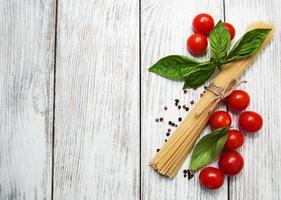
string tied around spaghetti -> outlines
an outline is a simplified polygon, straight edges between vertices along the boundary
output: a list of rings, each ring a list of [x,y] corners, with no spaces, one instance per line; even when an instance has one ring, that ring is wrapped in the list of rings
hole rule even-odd
[[[206,109],[210,109],[209,110],[208,114],[212,113],[218,103],[224,99],[228,96],[239,86],[244,83],[246,83],[248,82],[244,80],[239,82],[235,79],[233,79],[223,90],[222,88],[217,86],[212,83],[208,86],[207,90],[211,92],[216,95],[210,102],[209,104],[208,104],[198,112],[196,113],[195,114],[196,117],[200,116]]]

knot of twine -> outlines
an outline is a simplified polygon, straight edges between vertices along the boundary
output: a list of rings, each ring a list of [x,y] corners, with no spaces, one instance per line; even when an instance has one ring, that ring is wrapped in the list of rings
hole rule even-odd
[[[208,86],[207,90],[215,94],[216,96],[203,108],[198,112],[196,113],[195,114],[196,117],[200,116],[206,109],[210,109],[209,110],[208,114],[210,114],[215,108],[217,104],[231,94],[237,87],[243,83],[247,83],[248,82],[244,80],[239,82],[238,83],[236,79],[234,79],[223,89],[217,86],[212,83]]]

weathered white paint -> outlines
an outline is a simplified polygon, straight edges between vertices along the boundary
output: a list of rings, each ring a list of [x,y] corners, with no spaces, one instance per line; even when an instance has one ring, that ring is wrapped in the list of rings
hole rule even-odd
[[[203,90],[203,86],[195,91],[191,90],[185,95],[181,89],[184,83],[178,82],[170,81],[148,72],[148,68],[161,57],[172,54],[187,54],[186,45],[186,39],[192,32],[191,28],[192,20],[197,13],[206,12],[214,16],[216,21],[223,18],[223,1],[188,1],[181,0],[171,1],[166,1],[144,0],[142,3],[142,10],[141,14],[142,18],[142,97],[142,154],[142,199],[150,200],[163,199],[227,199],[227,180],[223,188],[216,192],[212,192],[202,189],[199,184],[197,174],[192,180],[188,181],[188,179],[183,177],[183,169],[188,168],[189,158],[188,158],[178,176],[172,180],[162,177],[152,170],[148,165],[149,161],[156,152],[156,149],[161,147],[164,142],[166,131],[169,126],[167,124],[170,119],[177,121],[177,116],[185,117],[187,114],[185,111],[176,109],[174,105],[174,99],[178,98],[192,108],[189,102],[194,99],[196,103]],[[155,118],[163,116],[166,123],[155,123]],[[164,113],[163,107],[168,104],[168,111]],[[199,59],[208,59],[209,55]],[[206,134],[209,130],[208,128],[204,133]]]
[[[270,21],[274,23],[277,29],[275,37],[268,47],[262,53],[255,62],[249,69],[242,78],[248,80],[248,83],[240,87],[249,92],[251,99],[251,103],[249,109],[261,113],[264,119],[264,128],[255,136],[247,136],[244,147],[240,151],[244,157],[245,163],[243,172],[237,176],[230,179],[230,199],[249,200],[276,199],[280,199],[281,193],[281,182],[279,174],[281,163],[280,151],[281,141],[280,123],[281,117],[280,111],[281,87],[281,73],[280,66],[281,62],[280,58],[281,50],[280,40],[281,36],[280,31],[281,15],[280,17],[281,1],[275,0],[272,1],[266,0],[246,1],[240,0],[235,1],[226,1],[226,20],[235,25],[237,32],[236,40],[242,35],[246,27],[251,21],[258,20]],[[237,124],[237,120],[233,121]]]
[[[1,90],[0,100],[0,199],[9,199],[13,200],[30,199],[51,199],[51,154],[52,140],[53,80],[54,29],[54,2],[50,0],[40,1],[14,0],[16,1],[0,1],[0,92]]]
[[[138,0],[128,1],[124,0],[118,1],[94,1],[90,0],[80,1],[74,1],[60,0],[58,6],[58,20],[56,94],[55,149],[54,199],[109,199],[139,199],[139,80],[139,31]]]
[[[231,199],[248,200],[279,199],[281,186],[278,174],[281,162],[280,153],[280,115],[279,100],[281,96],[280,43],[280,17],[281,1],[275,0],[225,1],[226,20],[235,25],[237,32],[236,40],[242,34],[249,23],[257,19],[273,21],[276,25],[277,32],[274,40],[246,73],[243,78],[249,80],[248,84],[241,86],[251,94],[252,101],[249,109],[259,111],[264,117],[264,128],[256,137],[246,137],[245,146],[239,151],[244,155],[245,163],[243,173],[230,179],[229,192],[226,179],[224,187],[218,191],[212,192],[203,189],[199,186],[197,174],[191,181],[183,178],[182,169],[173,181],[159,176],[147,164],[159,147],[164,143],[168,119],[177,120],[177,116],[185,116],[187,112],[174,108],[174,99],[178,98],[192,109],[189,102],[200,98],[203,88],[185,94],[181,91],[182,83],[170,81],[147,72],[148,67],[163,56],[171,54],[186,54],[185,42],[191,31],[191,23],[194,16],[201,12],[207,12],[215,16],[216,21],[223,18],[223,1],[215,0],[193,1],[141,0],[141,7],[141,95],[141,103],[139,99],[139,15],[139,1],[89,1],[73,1],[59,0],[58,11],[55,130],[54,199],[139,199],[152,200],[163,199],[227,199],[229,194]],[[0,92],[0,199],[51,199],[51,165],[53,98],[53,81],[55,0],[35,1],[0,1]],[[164,117],[165,123],[154,123],[156,117]],[[142,147],[140,152],[139,133],[141,128]],[[140,181],[139,161],[141,155],[141,186]],[[140,128],[139,123],[140,103],[142,119]],[[189,158],[182,168],[188,168]],[[169,106],[167,112],[162,111],[165,105]],[[238,117],[234,116],[234,128]],[[207,59],[210,55],[205,55],[202,59]]]

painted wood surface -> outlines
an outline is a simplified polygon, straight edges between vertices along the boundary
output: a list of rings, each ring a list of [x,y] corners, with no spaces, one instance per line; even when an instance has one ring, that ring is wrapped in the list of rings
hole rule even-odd
[[[137,0],[128,1],[124,0],[118,1],[94,1],[90,0],[80,1],[72,1],[60,0],[58,4],[57,61],[56,78],[55,141],[54,160],[55,164],[54,173],[54,199],[101,199],[105,200],[118,199],[139,199],[139,66],[139,21],[138,11],[139,5]]]
[[[274,39],[256,60],[242,78],[249,82],[241,87],[248,91],[251,97],[251,103],[249,109],[261,113],[264,119],[264,128],[255,136],[246,136],[245,145],[240,151],[244,157],[245,163],[244,169],[242,173],[235,177],[231,177],[229,187],[230,199],[235,200],[245,200],[280,199],[281,193],[281,181],[278,174],[281,164],[280,150],[281,142],[280,124],[281,116],[280,112],[281,86],[280,80],[281,74],[280,66],[281,62],[280,58],[281,50],[280,38],[281,36],[280,32],[281,16],[280,17],[281,2],[277,0],[271,1],[266,0],[248,1],[239,0],[237,1],[226,1],[225,8],[226,20],[235,25],[237,32],[236,39],[240,37],[247,26],[251,21],[258,20],[270,21],[276,25],[276,33]]]
[[[54,4],[52,0],[38,1],[28,1],[16,0],[14,1],[0,1],[0,68],[0,120],[0,199],[6,200],[37,199],[51,199],[51,158],[52,142],[53,92],[53,71],[54,49]]]
[[[281,96],[280,43],[280,14],[281,4],[278,0],[222,1],[218,0],[190,1],[178,0],[170,1],[166,0],[98,1],[85,0],[75,1],[58,0],[32,1],[0,1],[0,93],[0,199],[59,199],[75,200],[80,199],[131,199],[155,200],[170,199],[231,199],[248,200],[279,199],[281,184],[277,174],[281,163],[279,146],[281,145],[279,100]],[[185,45],[186,39],[191,32],[192,17],[201,12],[211,13],[217,20],[224,18],[235,26],[237,31],[236,39],[242,35],[247,25],[254,20],[260,19],[273,22],[278,29],[274,40],[246,73],[244,77],[249,83],[240,87],[248,90],[252,98],[250,109],[261,113],[264,117],[264,129],[256,136],[247,136],[245,146],[240,150],[245,160],[245,168],[239,176],[226,179],[223,188],[215,192],[210,192],[200,187],[197,175],[190,181],[183,177],[182,170],[188,167],[189,157],[175,179],[171,180],[160,176],[148,166],[149,161],[165,141],[169,120],[177,122],[179,116],[183,118],[189,113],[174,106],[174,99],[179,99],[181,107],[184,103],[192,110],[191,100],[198,101],[204,87],[184,93],[181,89],[183,83],[170,81],[147,72],[149,66],[163,56],[171,54],[187,54]],[[155,123],[155,119],[163,116],[164,122]],[[55,13],[57,16],[57,31],[55,36]],[[52,143],[52,131],[54,127],[54,147]],[[210,55],[206,55],[199,60],[208,59]],[[207,127],[202,136],[210,131]],[[169,107],[167,111],[163,111],[165,106]],[[223,105],[218,109],[226,109]],[[55,121],[53,126],[53,112]]]
[[[192,110],[191,100],[198,101],[203,90],[203,87],[196,90],[189,90],[186,95],[182,90],[183,83],[168,80],[148,72],[148,68],[161,57],[172,54],[187,54],[186,47],[186,39],[192,32],[191,28],[192,20],[197,13],[206,12],[212,14],[216,20],[223,19],[223,1],[217,1],[188,1],[179,0],[173,1],[166,1],[144,0],[142,3],[141,15],[142,19],[141,33],[142,39],[142,56],[142,102],[141,106],[142,116],[142,183],[142,199],[202,199],[227,199],[227,184],[220,190],[216,192],[212,192],[202,189],[199,184],[197,176],[190,181],[183,177],[183,169],[188,169],[189,157],[175,179],[170,180],[157,174],[148,164],[150,160],[156,152],[156,149],[161,147],[165,141],[167,129],[170,128],[168,121],[174,121],[178,123],[178,117],[186,117],[188,113],[182,109],[175,108],[174,99],[179,99],[181,107],[184,103]],[[155,118],[164,117],[164,122],[155,123]],[[210,55],[205,55],[202,60],[208,59]],[[208,128],[202,135],[210,132]],[[164,106],[168,106],[168,110],[164,111]],[[176,129],[172,128],[172,132]]]

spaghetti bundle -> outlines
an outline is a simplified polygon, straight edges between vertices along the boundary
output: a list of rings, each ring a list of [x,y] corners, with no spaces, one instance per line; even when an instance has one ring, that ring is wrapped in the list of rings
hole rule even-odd
[[[192,149],[195,142],[203,129],[207,123],[209,119],[209,114],[210,110],[206,109],[212,100],[216,98],[215,94],[207,90],[200,100],[196,105],[192,111],[183,121],[171,137],[165,144],[151,161],[150,163],[151,167],[155,169],[159,173],[170,178],[175,177],[187,156]],[[217,76],[214,80],[212,84],[218,87],[223,88],[227,88],[232,81],[238,79],[254,60],[257,54],[254,55],[241,60],[229,63],[224,65],[222,70]],[[253,22],[248,28],[248,30],[252,30],[257,28],[261,28],[272,29],[266,37],[261,49],[269,42],[272,37],[274,32],[274,28],[272,24],[261,22]],[[216,101],[212,107],[213,109],[220,101]]]

